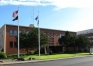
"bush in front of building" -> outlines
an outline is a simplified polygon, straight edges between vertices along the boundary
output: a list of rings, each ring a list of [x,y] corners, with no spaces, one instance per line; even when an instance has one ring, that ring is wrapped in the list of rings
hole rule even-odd
[[[40,51],[41,54],[45,54],[45,52],[44,48],[41,48]],[[34,54],[38,54],[39,53],[39,49],[37,49],[34,53]]]
[[[18,58],[18,54],[13,54],[9,55],[6,57],[10,58],[14,59],[12,58]],[[26,54],[20,54],[21,57],[26,56]]]
[[[6,59],[7,57],[7,56],[4,52],[0,52],[0,59]]]

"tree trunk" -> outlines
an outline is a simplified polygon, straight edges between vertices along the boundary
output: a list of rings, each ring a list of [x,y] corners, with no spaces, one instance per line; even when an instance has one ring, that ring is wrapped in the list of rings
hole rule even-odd
[[[28,55],[29,55],[28,48],[26,48],[27,54]]]
[[[68,45],[66,48],[66,52],[68,53]]]

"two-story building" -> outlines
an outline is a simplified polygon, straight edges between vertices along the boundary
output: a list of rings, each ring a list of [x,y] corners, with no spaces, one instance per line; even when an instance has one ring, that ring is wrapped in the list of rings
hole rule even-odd
[[[4,51],[6,54],[17,54],[18,51],[16,47],[17,45],[15,44],[18,44],[16,41],[15,37],[18,33],[18,26],[16,25],[4,24],[6,25],[3,25],[0,29],[0,50]],[[58,40],[60,36],[64,36],[66,31],[58,30],[44,28],[40,28],[40,31],[42,31],[46,34],[48,35],[49,39],[49,43],[46,45],[48,46],[52,49],[51,50],[53,49],[53,52],[61,51],[59,52],[63,51],[59,49],[62,49],[62,47],[59,43]],[[19,33],[20,32],[23,30],[27,31],[25,32],[28,33],[30,29],[30,27],[34,27],[31,25],[29,26],[19,26]],[[23,53],[26,51],[23,49],[19,51],[22,53]],[[75,32],[71,32],[70,30],[70,33],[75,34],[77,33]]]

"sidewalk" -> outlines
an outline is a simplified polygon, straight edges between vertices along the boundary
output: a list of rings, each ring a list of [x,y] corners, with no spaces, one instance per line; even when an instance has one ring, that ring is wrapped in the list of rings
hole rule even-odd
[[[41,60],[27,60],[23,61],[11,60],[0,60],[0,65],[7,64],[12,64],[21,63],[34,62],[43,61]]]
[[[88,55],[86,56],[79,56],[66,58],[62,58],[54,59],[42,60],[27,60],[23,61],[11,60],[6,59],[4,60],[0,60],[0,65],[7,64],[13,64],[20,63],[24,63],[35,62],[39,62],[44,61],[42,62],[46,61],[50,61],[62,59],[69,59],[73,58],[86,57],[93,57],[93,55]]]

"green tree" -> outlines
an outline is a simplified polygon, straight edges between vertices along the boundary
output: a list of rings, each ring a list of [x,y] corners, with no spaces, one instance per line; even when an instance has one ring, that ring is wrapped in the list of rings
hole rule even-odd
[[[28,43],[28,37],[25,31],[24,30],[20,32],[22,33],[19,34],[19,41],[20,49],[26,49],[28,55],[28,51],[31,45]],[[18,36],[16,36],[16,41],[18,41]],[[17,46],[18,46],[18,45],[17,44]]]
[[[65,34],[65,36],[60,36],[62,37],[58,39],[58,41],[61,45],[66,47],[66,51],[68,51],[68,47],[70,46],[71,40],[71,36],[72,36],[69,31],[66,31]]]
[[[82,35],[78,35],[77,42],[77,46],[80,48],[84,48],[90,44],[90,42],[88,38],[86,37],[88,36]]]
[[[61,44],[61,45],[66,47],[66,51],[68,51],[68,47],[73,47],[75,51],[75,47],[78,47],[80,50],[80,48],[84,48],[88,46],[89,46],[90,42],[88,38],[84,35],[73,35],[71,34],[67,31],[65,34],[65,36],[62,36],[62,37],[58,39],[59,44]]]
[[[36,28],[31,28],[30,32],[28,34],[28,40],[30,41],[27,41],[31,44],[32,44],[31,48],[37,48],[38,46],[38,29]],[[40,43],[41,47],[42,45],[46,45],[48,42],[48,36],[41,31],[40,34]]]
[[[31,28],[31,29],[28,33],[28,34],[24,31],[21,32],[19,36],[20,44],[20,49],[26,49],[28,55],[29,48],[30,49],[37,48],[38,46],[38,32],[37,28]],[[40,44],[41,46],[47,44],[48,43],[48,39],[47,35],[46,35],[42,32],[40,32]],[[18,41],[18,37],[16,35],[16,41]]]

